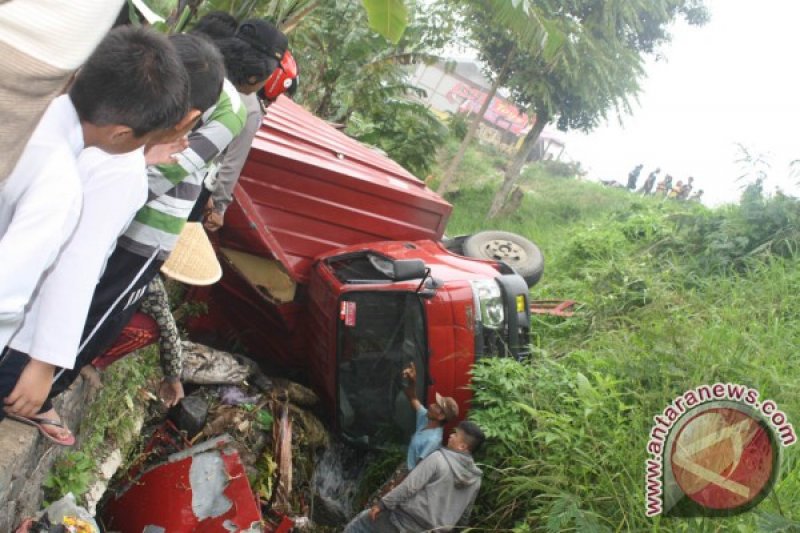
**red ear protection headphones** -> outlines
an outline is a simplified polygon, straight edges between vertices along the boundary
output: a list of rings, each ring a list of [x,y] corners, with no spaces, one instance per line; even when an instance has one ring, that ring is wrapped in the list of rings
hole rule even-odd
[[[296,79],[298,75],[298,71],[296,63],[290,52],[287,49],[280,62],[279,67],[275,69],[266,81],[263,89],[259,94],[264,100],[273,101],[279,96],[291,88],[290,95],[296,88]]]

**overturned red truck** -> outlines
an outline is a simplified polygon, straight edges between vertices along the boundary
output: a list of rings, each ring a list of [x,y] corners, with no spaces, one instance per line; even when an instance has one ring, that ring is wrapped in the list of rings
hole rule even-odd
[[[518,236],[502,232],[486,232],[441,242],[452,206],[390,158],[353,140],[284,97],[270,107],[253,145],[222,229],[214,240],[224,274],[218,285],[195,291],[192,297],[206,302],[208,312],[190,323],[190,334],[214,344],[233,343],[267,366],[299,371],[319,394],[335,429],[349,442],[372,446],[413,431],[414,417],[403,394],[402,369],[412,362],[416,364],[420,398],[430,398],[436,392],[456,398],[465,413],[470,397],[470,366],[481,357],[527,355],[529,348],[529,287],[542,275],[543,261],[537,246]]]

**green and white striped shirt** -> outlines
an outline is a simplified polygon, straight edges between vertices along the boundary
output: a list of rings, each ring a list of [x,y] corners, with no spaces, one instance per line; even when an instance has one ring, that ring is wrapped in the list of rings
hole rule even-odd
[[[148,257],[158,250],[158,259],[164,261],[170,254],[200,193],[208,167],[217,160],[231,142],[244,128],[247,112],[234,86],[226,78],[218,102],[204,113],[199,127],[188,136],[189,147],[177,156],[178,163],[148,167],[148,201],[137,213],[129,228],[119,239],[118,245],[135,254]]]

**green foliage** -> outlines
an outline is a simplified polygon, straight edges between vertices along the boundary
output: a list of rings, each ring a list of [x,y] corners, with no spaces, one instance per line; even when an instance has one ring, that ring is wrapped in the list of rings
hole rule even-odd
[[[523,172],[522,179],[530,178],[531,174],[567,178],[574,178],[585,175],[585,173],[581,166],[580,162],[566,162],[549,159],[538,161],[528,166]]]
[[[400,99],[413,95],[415,90],[407,81],[406,65],[437,61],[436,53],[446,45],[453,31],[453,24],[441,7],[433,6],[425,12],[415,7],[403,38],[397,44],[391,44],[368,28],[365,14],[356,0],[334,0],[324,4],[303,20],[292,38],[292,50],[301,67],[302,79],[296,99],[317,115],[328,120],[347,123],[353,113],[358,112],[363,116],[374,115],[391,98]]]
[[[297,99],[321,118],[345,124],[347,132],[362,141],[379,148],[419,177],[425,177],[433,164],[438,149],[447,135],[446,127],[424,106],[414,99],[425,94],[408,82],[408,65],[438,60],[436,53],[445,46],[453,32],[453,24],[442,5],[413,6],[408,27],[400,40],[393,45],[369,29],[363,9],[356,0],[337,0],[324,4],[304,20],[293,38],[292,47],[302,69],[302,81]]]
[[[449,116],[448,127],[450,135],[458,141],[463,141],[467,133],[469,125],[469,115],[465,113],[456,113]]]
[[[418,103],[402,99],[387,99],[382,106],[370,109],[363,115],[357,112],[352,115],[346,132],[364,143],[376,146],[385,152],[393,159],[418,177],[423,178],[428,175],[435,161],[437,150],[444,142],[447,134],[447,129],[428,108]]]
[[[96,466],[94,458],[81,451],[71,451],[62,454],[54,465],[51,473],[43,484],[45,491],[45,500],[51,502],[59,499],[64,495],[71,492],[76,495],[84,494],[93,480],[93,473]]]
[[[223,11],[230,14],[240,21],[250,18],[259,18],[266,19],[276,24],[279,28],[283,28],[297,16],[306,13],[318,3],[313,0],[272,0],[268,2],[261,0],[204,0],[200,7],[198,18],[212,11]]]
[[[459,190],[457,194],[472,194],[470,190],[488,186],[494,187],[500,181],[507,157],[506,154],[492,152],[489,146],[474,145],[467,148],[458,171],[458,180],[459,186],[464,188]],[[458,148],[458,141],[451,136],[439,150],[437,164],[433,171],[434,176],[439,176],[451,161]]]
[[[253,487],[254,492],[261,501],[270,501],[273,493],[275,474],[278,468],[278,466],[273,457],[271,451],[268,446],[256,463],[255,468],[256,471],[254,477],[250,480]]]
[[[370,28],[379,33],[392,43],[397,43],[403,35],[406,28],[408,16],[408,11],[402,0],[363,0],[363,4],[367,12]]]
[[[766,198],[759,190],[746,191],[740,205],[711,210],[695,203],[664,201],[536,172],[525,184],[530,188],[518,213],[497,221],[500,228],[526,235],[539,244],[546,258],[545,276],[533,290],[533,298],[569,298],[579,301],[575,318],[535,317],[533,323],[535,356],[529,361],[485,360],[473,369],[474,407],[470,416],[485,428],[490,441],[479,459],[486,473],[473,525],[493,531],[720,531],[793,530],[800,519],[800,447],[782,449],[780,478],[771,495],[752,513],[712,520],[651,520],[644,517],[643,479],[646,444],[653,418],[681,393],[704,383],[737,382],[758,389],[763,397],[774,399],[792,422],[800,419],[800,384],[796,346],[800,338],[799,265],[794,253],[800,201],[783,195]],[[470,214],[486,208],[490,189],[460,191],[450,225],[451,234],[471,233],[485,224]]]
[[[262,431],[271,431],[273,423],[273,417],[270,411],[266,409],[262,409],[257,412],[254,420],[258,429]]]
[[[58,500],[68,492],[72,492],[80,502],[89,485],[97,478],[96,469],[98,464],[113,447],[120,447],[124,455],[132,450],[137,443],[135,432],[135,418],[141,411],[142,391],[151,388],[158,373],[158,352],[156,346],[151,346],[117,362],[104,372],[103,387],[85,413],[80,426],[81,443],[79,449],[63,454],[56,459],[49,477],[45,482],[47,500]]]
[[[377,455],[369,460],[364,474],[360,479],[359,484],[353,499],[354,502],[357,507],[363,507],[368,503],[368,499],[380,489],[387,480],[389,480],[400,465],[405,464],[406,458],[406,449],[399,446],[397,447],[391,447],[373,453]]]
[[[658,45],[669,40],[668,26],[679,16],[694,24],[702,24],[706,20],[703,0],[659,0],[648,2],[598,2],[594,0],[577,0],[570,2],[520,1],[514,7],[521,5],[523,13],[516,14],[525,27],[493,24],[499,13],[507,20],[509,8],[500,6],[495,2],[465,1],[464,19],[470,39],[487,69],[487,76],[510,91],[513,103],[536,118],[534,126],[525,136],[488,211],[489,218],[494,218],[501,210],[519,177],[520,170],[535,146],[546,124],[553,122],[559,129],[589,131],[601,124],[612,111],[621,114],[631,112],[631,103],[639,92],[639,81],[644,75],[645,56],[654,52]],[[449,175],[443,182],[449,184]]]

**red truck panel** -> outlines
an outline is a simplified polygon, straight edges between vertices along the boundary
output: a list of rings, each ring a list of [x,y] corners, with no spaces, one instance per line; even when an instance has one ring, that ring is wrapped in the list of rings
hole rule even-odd
[[[226,224],[220,235],[222,245],[277,259],[285,265],[291,277],[300,282],[307,281],[312,260],[319,254],[348,245],[384,240],[440,240],[453,207],[392,160],[344,135],[287,98],[282,97],[271,105],[254,142],[235,192],[235,200],[226,214]]]

